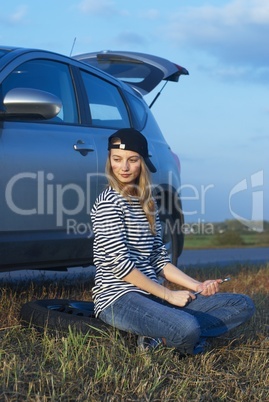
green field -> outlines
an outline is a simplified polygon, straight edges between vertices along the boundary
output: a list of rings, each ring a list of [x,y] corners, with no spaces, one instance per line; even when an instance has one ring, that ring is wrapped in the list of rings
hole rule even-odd
[[[186,249],[198,249],[209,248],[232,247],[269,247],[269,232],[260,233],[250,232],[227,232],[220,234],[185,234],[184,247]]]
[[[185,235],[184,248],[189,249],[215,248],[226,247],[269,247],[269,222],[267,221],[253,222],[249,223],[249,227],[236,220],[224,220],[226,221],[215,223],[208,223],[204,222],[196,223],[187,223],[182,226],[188,230],[184,230]],[[253,230],[256,226],[257,230]]]

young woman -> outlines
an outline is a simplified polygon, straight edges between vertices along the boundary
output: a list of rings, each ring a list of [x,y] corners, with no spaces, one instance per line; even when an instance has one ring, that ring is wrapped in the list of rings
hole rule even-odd
[[[96,316],[105,322],[121,330],[137,334],[139,345],[152,346],[161,343],[170,347],[174,347],[183,353],[194,354],[202,351],[206,338],[218,336],[243,323],[253,315],[255,308],[250,298],[245,295],[218,293],[221,279],[208,280],[200,282],[185,274],[170,262],[161,238],[161,228],[156,205],[151,193],[150,172],[157,172],[149,158],[147,141],[140,132],[130,128],[119,130],[109,137],[108,144],[109,151],[106,169],[109,185],[98,197],[91,211],[91,215],[95,237],[94,244],[94,261],[96,268],[95,285],[93,289],[93,296]],[[158,276],[182,287],[187,290],[170,290],[159,283]],[[200,291],[199,295],[193,294]]]

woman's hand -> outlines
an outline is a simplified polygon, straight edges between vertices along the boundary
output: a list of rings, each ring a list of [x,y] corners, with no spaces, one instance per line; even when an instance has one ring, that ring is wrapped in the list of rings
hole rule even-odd
[[[175,291],[169,290],[166,294],[165,300],[171,304],[179,307],[183,307],[190,302],[196,298],[194,294],[190,291]]]
[[[222,279],[219,279],[215,280],[207,280],[202,283],[198,285],[196,291],[201,293],[201,295],[206,296],[208,296],[213,295],[219,291],[219,284],[222,283]]]

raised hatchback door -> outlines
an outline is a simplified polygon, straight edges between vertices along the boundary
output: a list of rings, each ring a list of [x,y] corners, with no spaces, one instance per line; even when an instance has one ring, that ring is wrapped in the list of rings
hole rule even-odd
[[[98,68],[137,89],[144,95],[148,94],[150,92],[163,80],[168,81],[178,82],[180,75],[189,75],[188,71],[184,68],[166,59],[156,56],[140,53],[124,51],[103,51],[99,52],[76,55],[73,58],[84,62]]]

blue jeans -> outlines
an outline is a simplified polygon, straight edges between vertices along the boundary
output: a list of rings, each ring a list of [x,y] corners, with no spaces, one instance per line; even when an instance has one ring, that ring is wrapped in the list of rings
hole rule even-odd
[[[149,296],[136,292],[130,292],[122,296],[111,305],[101,312],[99,318],[108,324],[121,330],[148,337],[159,338],[165,338],[167,347],[176,347],[181,353],[194,354],[201,352],[206,338],[219,336],[243,323],[247,320],[254,314],[255,308],[251,299],[247,296],[238,294],[220,293],[207,297],[200,295],[183,308],[174,306],[154,296]]]

